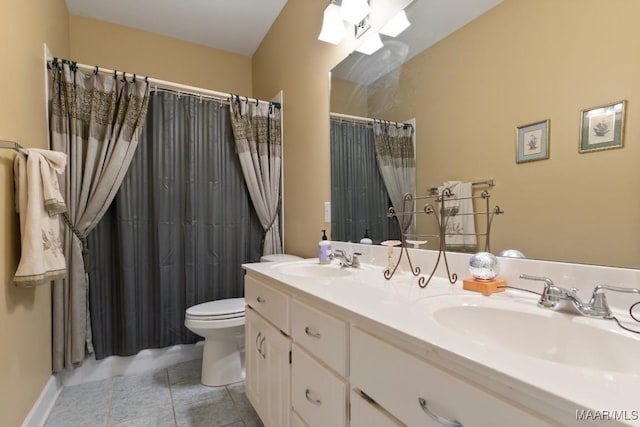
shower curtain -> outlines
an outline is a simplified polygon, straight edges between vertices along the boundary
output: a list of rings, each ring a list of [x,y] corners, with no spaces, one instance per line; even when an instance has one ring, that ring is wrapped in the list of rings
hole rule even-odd
[[[148,86],[142,79],[132,81],[98,73],[84,74],[73,64],[54,60],[48,64],[52,90],[50,116],[51,149],[68,154],[68,165],[60,181],[60,188],[68,208],[65,218],[67,225],[62,230],[64,252],[67,263],[68,277],[53,281],[52,292],[52,368],[54,372],[80,365],[85,357],[85,349],[91,350],[87,294],[90,283],[86,271],[89,258],[86,252],[86,237],[98,223],[111,203],[123,179],[136,150],[146,115],[149,95]]]
[[[375,142],[376,157],[380,171],[394,208],[398,212],[402,212],[404,208],[404,195],[408,193],[416,195],[415,178],[416,171],[415,162],[415,157],[412,137],[414,129],[409,125],[402,125],[381,121],[376,121],[373,126]],[[410,236],[414,235],[415,225],[413,221],[413,216],[404,216],[405,226],[404,232]],[[408,206],[406,210],[415,210],[414,206]]]
[[[282,156],[281,118],[280,109],[269,103],[254,103],[247,100],[242,101],[238,96],[232,97],[230,106],[232,127],[238,155],[248,190],[256,212],[264,230],[263,255],[276,254],[282,253],[282,243],[280,233],[279,209],[281,202],[280,196]]]
[[[262,228],[255,214],[244,182],[231,131],[229,106],[216,101],[159,92],[151,95],[148,117],[141,141],[130,168],[112,205],[102,221],[88,238],[92,255],[90,301],[95,352],[97,360],[112,355],[132,355],[143,349],[195,342],[197,337],[183,326],[186,307],[217,299],[243,296],[243,271],[240,264],[259,260]]]
[[[332,118],[330,132],[331,196],[331,240],[359,242],[367,229],[372,240],[376,243],[386,240],[400,238],[398,221],[386,217],[390,203],[389,197],[376,162],[373,130],[371,124],[340,120]]]

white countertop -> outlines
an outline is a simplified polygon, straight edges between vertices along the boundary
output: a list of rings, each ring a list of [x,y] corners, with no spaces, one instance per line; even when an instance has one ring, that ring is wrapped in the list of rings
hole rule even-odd
[[[525,405],[541,410],[540,405],[558,406],[562,411],[585,409],[596,411],[622,411],[623,425],[640,425],[640,374],[593,369],[550,361],[495,347],[456,333],[438,324],[430,313],[429,307],[447,299],[470,295],[512,304],[515,310],[544,310],[543,316],[572,316],[538,308],[536,295],[511,289],[488,297],[463,290],[461,280],[451,286],[446,279],[435,277],[424,290],[418,286],[416,278],[406,272],[399,272],[388,281],[383,276],[383,267],[366,265],[367,269],[347,277],[328,277],[314,278],[293,276],[279,271],[276,263],[253,263],[242,266],[251,274],[255,273],[271,278],[289,287],[293,293],[300,293],[320,299],[334,306],[420,341],[454,364],[476,374],[474,380],[482,383],[483,378],[500,383],[503,389],[517,391],[515,395],[528,400]],[[578,317],[571,320],[625,335],[638,342],[636,356],[640,367],[640,335],[624,332],[611,321]],[[593,341],[593,351],[600,354],[610,350]],[[519,331],[514,329],[512,334],[517,335]],[[550,332],[540,329],[540,334]]]

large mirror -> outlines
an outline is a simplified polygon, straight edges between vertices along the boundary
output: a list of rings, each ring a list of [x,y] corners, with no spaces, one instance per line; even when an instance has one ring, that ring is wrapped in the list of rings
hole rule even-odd
[[[640,3],[635,0],[611,0],[604,4],[597,0],[511,0],[484,2],[473,0],[415,0],[406,10],[412,26],[396,39],[383,37],[385,47],[369,57],[355,52],[332,71],[331,112],[400,122],[415,117],[416,157],[416,186],[418,195],[425,195],[431,188],[451,180],[470,182],[492,178],[497,185],[490,188],[492,204],[498,204],[506,213],[494,219],[491,237],[492,253],[511,248],[520,249],[528,258],[640,268],[640,119],[636,105],[640,100],[640,34],[635,17],[640,16]],[[583,111],[626,99],[622,148],[589,151],[579,150]],[[549,120],[549,159],[516,162],[517,128]],[[418,215],[417,231],[427,233],[434,219]],[[423,40],[419,54],[411,50],[417,39]],[[452,6],[444,16],[441,8]],[[456,30],[447,36],[446,28]]]

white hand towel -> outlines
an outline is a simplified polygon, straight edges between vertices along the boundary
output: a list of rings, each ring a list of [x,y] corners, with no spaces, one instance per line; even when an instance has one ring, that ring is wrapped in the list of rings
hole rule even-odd
[[[469,252],[477,250],[477,240],[475,224],[475,215],[472,215],[474,209],[472,195],[472,184],[458,181],[447,181],[438,189],[441,195],[445,187],[449,189],[454,196],[444,201],[445,213],[450,215],[442,220],[446,222],[445,237],[445,244],[447,249]]]
[[[47,283],[66,275],[66,264],[61,244],[59,214],[67,210],[59,188],[56,174],[62,174],[66,165],[67,157],[64,153],[46,150],[28,149],[25,154],[21,152],[14,159],[14,170],[16,209],[20,217],[21,243],[21,258],[13,281],[18,286],[29,287]]]

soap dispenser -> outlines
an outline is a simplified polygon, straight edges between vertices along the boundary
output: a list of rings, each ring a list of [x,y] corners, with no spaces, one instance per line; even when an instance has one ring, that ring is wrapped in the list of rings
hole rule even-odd
[[[329,264],[330,262],[331,242],[327,238],[326,234],[326,230],[323,229],[322,232],[323,233],[322,238],[319,242],[318,247],[318,258],[320,264]]]
[[[365,229],[365,233],[363,238],[360,241],[361,244],[366,244],[371,245],[373,242],[368,233],[368,229]]]

